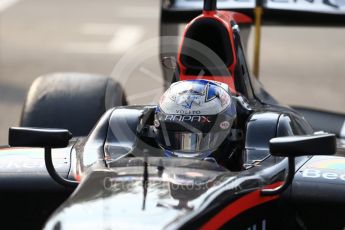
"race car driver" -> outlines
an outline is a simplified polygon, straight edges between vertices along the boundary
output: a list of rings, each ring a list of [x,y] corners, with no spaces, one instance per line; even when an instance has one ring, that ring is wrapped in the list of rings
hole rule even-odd
[[[203,80],[188,80],[174,83],[170,87],[162,96],[155,112],[154,127],[154,131],[156,134],[156,140],[159,146],[164,149],[164,154],[169,157],[173,157],[196,158],[208,160],[213,160],[234,171],[242,169],[241,154],[240,148],[242,141],[241,135],[236,135],[238,132],[237,125],[236,98],[230,92],[227,85],[213,81]]]

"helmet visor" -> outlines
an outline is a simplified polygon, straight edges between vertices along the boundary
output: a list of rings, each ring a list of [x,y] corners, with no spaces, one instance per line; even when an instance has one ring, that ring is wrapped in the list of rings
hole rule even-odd
[[[181,157],[202,157],[205,153],[209,153],[219,146],[219,142],[223,142],[224,138],[220,138],[222,132],[210,133],[181,132],[165,132],[162,130],[156,130],[161,133],[156,136],[160,139],[159,141],[164,149],[172,151],[174,155]]]
[[[185,152],[193,152],[202,151],[202,148],[201,143],[203,139],[203,134],[201,133],[189,133],[186,132],[182,133],[175,133],[174,138],[175,139],[173,142],[175,146],[174,147],[175,150],[179,150]]]

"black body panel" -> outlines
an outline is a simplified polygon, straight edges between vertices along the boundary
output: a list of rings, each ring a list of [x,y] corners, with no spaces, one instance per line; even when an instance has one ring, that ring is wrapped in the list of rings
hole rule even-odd
[[[73,191],[58,184],[50,177],[46,169],[44,161],[44,150],[35,148],[0,148],[1,155],[0,162],[0,202],[2,207],[0,212],[3,226],[11,227],[13,229],[41,229],[48,218],[54,210],[66,200]],[[67,178],[71,168],[71,153],[72,145],[70,147],[53,151],[53,161],[57,171],[62,177]]]
[[[296,173],[295,178],[291,187],[291,201],[294,206],[298,216],[309,229],[337,229],[341,230],[345,228],[345,223],[344,219],[345,207],[345,157],[340,157],[316,156],[312,158]]]
[[[311,203],[316,203],[320,205],[330,204],[343,206],[345,212],[345,159],[342,157],[314,156],[296,173],[291,192],[292,199],[295,201]]]
[[[46,227],[51,230],[57,225],[63,225],[67,230],[81,225],[80,218],[85,218],[82,224],[83,228],[92,229],[97,226],[106,226],[112,229],[120,224],[131,229],[138,229],[145,225],[155,229],[188,227],[190,223],[195,229],[200,223],[200,226],[212,216],[213,211],[220,210],[226,205],[248,193],[256,190],[263,186],[281,180],[283,175],[285,162],[264,171],[259,172],[255,169],[242,172],[230,172],[216,164],[198,160],[159,158],[153,157],[147,159],[149,164],[147,192],[143,186],[143,178],[144,158],[124,158],[110,164],[111,169],[103,170],[95,170],[85,177],[83,182],[70,199],[57,210]],[[162,173],[156,170],[158,166],[164,167]],[[252,222],[246,222],[247,226],[251,226]],[[195,221],[196,216],[199,221]]]
[[[45,167],[44,158],[44,149],[30,148],[10,148],[6,149],[1,149],[0,183],[0,187],[1,191],[24,191],[42,192],[43,191],[62,191],[66,189],[51,179]],[[53,149],[53,160],[56,170],[62,177],[67,178],[71,168],[71,152],[72,146],[62,149]]]

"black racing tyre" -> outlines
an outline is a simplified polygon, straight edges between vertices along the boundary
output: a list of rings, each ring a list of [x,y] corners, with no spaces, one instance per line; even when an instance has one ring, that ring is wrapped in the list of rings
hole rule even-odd
[[[75,136],[86,136],[91,130],[101,116],[109,109],[116,106],[127,105],[126,101],[125,94],[120,84],[116,82],[111,78],[97,75],[80,73],[55,73],[38,77],[33,83],[30,88],[24,105],[20,122],[20,126],[27,127],[58,128],[68,129]]]

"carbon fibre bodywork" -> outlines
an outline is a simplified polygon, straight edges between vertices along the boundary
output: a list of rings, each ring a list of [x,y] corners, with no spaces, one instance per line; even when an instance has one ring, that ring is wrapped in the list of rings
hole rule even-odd
[[[153,106],[134,106],[117,108],[108,112],[85,143],[85,146],[95,146],[97,139],[102,140],[104,151],[80,151],[84,159],[81,164],[82,183],[66,203],[60,207],[47,225],[47,229],[52,229],[57,225],[67,229],[75,228],[80,222],[80,218],[90,215],[82,225],[91,229],[97,226],[103,228],[114,228],[119,225],[134,229],[144,225],[154,229],[165,228],[200,228],[208,224],[218,213],[249,195],[256,192],[252,201],[243,201],[244,210],[223,221],[219,227],[233,226],[237,229],[245,229],[252,226],[262,227],[263,223],[268,229],[282,229],[301,228],[298,222],[299,212],[314,203],[324,207],[333,206],[342,210],[345,206],[345,198],[341,195],[345,190],[342,170],[331,168],[323,170],[333,170],[331,174],[326,174],[310,171],[316,161],[320,163],[330,161],[343,165],[344,157],[300,157],[296,159],[296,178],[290,190],[267,201],[258,192],[261,188],[282,182],[287,168],[287,159],[270,156],[267,141],[278,135],[290,135],[307,133],[311,131],[304,129],[303,119],[294,119],[295,113],[281,115],[278,108],[272,107],[265,112],[261,111],[251,115],[246,127],[246,142],[247,170],[240,172],[231,172],[213,162],[193,160],[162,158],[162,152],[157,149],[148,154],[149,173],[147,195],[144,195],[143,180],[144,155],[142,150],[149,141],[141,142],[133,136],[140,138],[141,129],[146,129],[141,120],[151,121]],[[344,221],[336,215],[332,216],[334,226],[343,226]],[[111,130],[122,124],[130,124],[122,127],[120,137]],[[303,212],[307,219],[314,215],[320,215],[321,209],[316,212]],[[106,154],[107,164],[101,163],[101,154]],[[278,214],[273,210],[287,208],[284,212]],[[333,186],[329,187],[327,177],[332,181]],[[113,147],[105,147],[110,142]],[[82,159],[77,150],[77,158]],[[229,215],[238,209],[230,210]],[[94,159],[93,163],[86,159]],[[135,222],[129,221],[135,218]]]
[[[246,144],[244,153],[247,171],[231,172],[214,162],[194,160],[162,158],[162,151],[156,148],[148,154],[149,170],[147,193],[144,197],[143,178],[143,168],[145,157],[142,150],[151,146],[150,138],[145,137],[145,122],[150,124],[155,106],[128,106],[115,108],[107,112],[98,123],[88,138],[78,140],[68,148],[55,151],[54,158],[58,171],[63,177],[77,178],[82,182],[71,196],[55,213],[47,224],[45,229],[72,229],[79,225],[91,229],[97,226],[104,229],[108,227],[115,228],[121,223],[131,229],[140,227],[143,223],[152,228],[201,228],[215,223],[209,221],[219,218],[218,213],[225,212],[229,219],[221,219],[219,227],[233,227],[237,229],[244,229],[255,226],[259,228],[264,225],[266,229],[300,229],[303,225],[315,227],[312,216],[325,215],[332,222],[319,223],[318,227],[332,226],[341,228],[345,223],[339,215],[345,208],[344,161],[342,156],[302,157],[296,158],[296,175],[292,186],[283,195],[270,198],[260,196],[259,190],[267,186],[276,186],[283,181],[287,166],[287,159],[270,156],[267,140],[277,136],[304,134],[310,132],[307,123],[292,111],[290,113],[275,106],[266,107],[264,112],[261,108],[256,113],[254,107],[250,107],[253,112],[249,115],[245,127],[245,136]],[[10,149],[0,150],[14,161],[17,168],[2,168],[2,191],[28,191],[34,193],[51,190],[58,194],[68,194],[72,192],[53,183],[43,166],[42,149]],[[2,157],[2,162],[10,163],[9,158]],[[122,135],[115,135],[113,130],[120,130]],[[18,157],[29,159],[22,164]],[[274,212],[284,207],[284,213]],[[251,105],[239,103],[238,107]],[[28,151],[37,157],[28,156]],[[344,154],[339,147],[339,155]],[[240,203],[240,207],[230,207]],[[38,164],[40,169],[33,167]],[[323,208],[310,208],[316,206]]]
[[[344,163],[343,148],[339,145],[338,156],[310,157],[300,157],[296,159],[296,175],[292,185],[284,194],[268,199],[260,195],[259,190],[267,186],[276,186],[283,181],[287,168],[287,159],[270,156],[268,142],[271,138],[279,136],[311,134],[312,130],[306,121],[292,110],[273,105],[266,105],[249,102],[243,98],[237,97],[237,110],[243,119],[235,128],[244,129],[243,156],[246,169],[238,172],[231,172],[214,162],[168,158],[163,158],[162,150],[155,146],[155,141],[149,134],[149,125],[152,124],[155,106],[127,106],[114,108],[105,113],[88,137],[75,140],[70,147],[53,152],[54,163],[62,177],[78,179],[81,183],[71,196],[55,213],[47,224],[45,229],[70,229],[80,225],[91,229],[96,226],[102,228],[116,228],[120,222],[132,229],[146,224],[152,228],[193,228],[214,225],[211,221],[219,219],[218,213],[223,213],[230,218],[218,220],[219,227],[233,227],[237,229],[245,229],[253,226],[271,229],[302,229],[301,225],[314,226],[313,216],[324,215],[331,220],[332,226],[328,221],[326,226],[343,227],[345,223],[339,215],[345,208]],[[62,197],[72,192],[51,180],[44,167],[43,151],[39,149],[17,148],[5,148],[0,150],[2,154],[1,183],[2,191],[23,192],[30,190],[30,194],[38,194],[44,191],[52,191]],[[145,196],[143,185],[143,167],[146,155],[149,167],[148,186]],[[285,208],[283,214],[274,210]],[[326,227],[325,223],[319,223],[318,227]],[[314,209],[315,205],[322,208]]]

